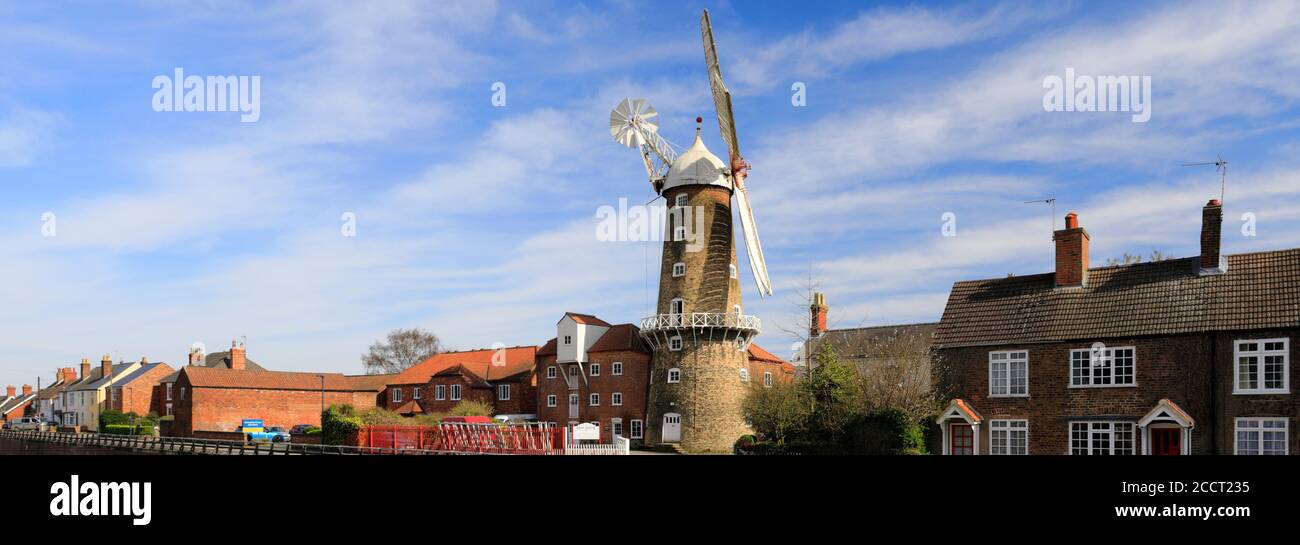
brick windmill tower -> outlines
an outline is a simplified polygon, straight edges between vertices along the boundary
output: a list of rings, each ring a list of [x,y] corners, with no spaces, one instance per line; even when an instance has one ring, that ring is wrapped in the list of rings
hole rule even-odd
[[[675,443],[689,452],[729,451],[736,438],[749,432],[740,405],[749,386],[746,373],[748,344],[760,331],[760,320],[744,313],[733,236],[732,201],[734,196],[753,276],[761,295],[771,295],[771,287],[744,181],[749,167],[740,154],[732,116],[731,98],[723,82],[707,11],[700,18],[706,62],[722,139],[728,148],[729,161],[724,163],[704,146],[698,124],[693,144],[678,156],[657,131],[656,112],[644,99],[624,99],[611,114],[610,132],[618,142],[640,151],[652,187],[668,204],[656,314],[641,320],[641,334],[654,350],[645,438],[648,443]]]

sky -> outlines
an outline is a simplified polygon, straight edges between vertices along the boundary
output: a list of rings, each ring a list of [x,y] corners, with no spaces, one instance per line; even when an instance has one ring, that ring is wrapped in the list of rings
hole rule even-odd
[[[1092,236],[1092,267],[1124,254],[1197,255],[1201,206],[1221,193],[1215,167],[1183,167],[1186,163],[1228,159],[1223,248],[1227,254],[1300,247],[1300,6],[1287,2],[871,3],[655,2],[392,2],[145,2],[121,4],[0,2],[0,309],[0,384],[35,384],[83,358],[182,362],[195,341],[215,351],[246,338],[249,358],[273,370],[361,373],[360,355],[395,327],[424,327],[454,349],[543,344],[565,311],[592,313],[619,324],[653,313],[660,243],[597,239],[599,207],[646,203],[654,197],[636,153],[609,138],[608,113],[624,97],[645,98],[659,110],[660,134],[678,146],[689,145],[699,115],[706,145],[725,156],[713,116],[698,27],[701,9],[709,8],[743,153],[753,167],[747,183],[776,295],[760,300],[740,251],[746,312],[764,320],[759,344],[788,358],[810,281],[827,294],[833,328],[939,320],[953,281],[1050,272],[1053,262],[1051,209],[1024,201],[1054,197],[1059,218],[1072,209]],[[155,79],[179,68],[187,75],[259,77],[258,119],[244,123],[239,112],[155,111]],[[1043,82],[1068,70],[1080,76],[1150,76],[1150,120],[1137,124],[1129,111],[1048,111]]]

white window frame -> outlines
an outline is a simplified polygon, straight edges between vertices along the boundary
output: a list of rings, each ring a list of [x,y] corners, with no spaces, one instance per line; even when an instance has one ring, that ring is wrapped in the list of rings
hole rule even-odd
[[[498,400],[503,401],[510,400],[511,389],[509,384],[499,384],[497,388],[497,392]]]
[[[455,401],[461,400],[461,385],[457,384],[452,384],[450,390],[450,400]]]
[[[1100,365],[1095,365],[1092,361],[1092,352],[1090,348],[1069,350],[1069,363],[1070,367],[1068,387],[1073,388],[1137,387],[1136,375],[1137,361],[1135,346],[1122,346],[1120,347],[1107,347],[1102,357],[1103,361]],[[1124,383],[1115,382],[1117,375],[1115,362],[1117,357],[1131,360],[1127,374],[1128,382]],[[1115,351],[1128,351],[1132,354],[1126,356],[1116,356]],[[1099,376],[1102,369],[1106,370],[1105,376]],[[1098,383],[1102,379],[1108,380],[1110,383]],[[1084,369],[1087,373],[1076,373]]]
[[[567,346],[572,344],[572,336],[566,334],[563,338],[563,344]]]
[[[1106,434],[1109,446],[1109,455],[1133,455],[1138,452],[1137,441],[1138,434],[1136,422],[1119,420],[1079,420],[1067,422],[1067,451],[1070,455],[1090,455],[1096,446],[1092,443],[1097,436]],[[1116,452],[1116,434],[1121,432],[1117,432],[1116,426],[1128,426],[1129,446],[1128,452]],[[1086,435],[1083,449],[1088,452],[1080,454],[1075,453],[1074,434],[1076,425],[1084,425]],[[1099,426],[1109,426],[1103,429]]]
[[[446,385],[439,384],[435,386],[435,400],[446,400]]]
[[[1234,386],[1233,395],[1253,395],[1290,394],[1289,381],[1289,361],[1290,347],[1289,338],[1273,338],[1271,339],[1239,339],[1234,341],[1233,362]],[[1282,386],[1278,388],[1266,388],[1265,383],[1265,357],[1281,357],[1282,362]],[[1241,384],[1242,375],[1241,361],[1242,357],[1255,357],[1255,372],[1256,388],[1243,388]],[[1281,350],[1268,350],[1264,348],[1270,343],[1281,343]],[[1247,344],[1255,344],[1258,348],[1252,351],[1243,351],[1242,347]]]
[[[416,386],[418,387],[413,387],[413,400],[417,400],[421,399],[421,391],[420,387]]]
[[[684,314],[684,299],[680,297],[670,299],[669,315],[675,315],[680,316]]]
[[[988,358],[988,380],[990,397],[1029,397],[1028,380],[1029,375],[1028,371],[1029,359],[1027,350],[1006,350],[1004,351],[990,351]],[[1013,364],[1022,363],[1024,367],[1024,393],[1011,393],[1011,378],[1013,370]],[[995,359],[1005,364],[1005,376],[1003,379],[1002,390],[999,394],[998,383],[995,379],[994,369]],[[995,358],[1000,355],[1005,358]]]
[[[1284,417],[1239,417],[1234,419],[1234,455],[1266,455],[1264,451],[1264,433],[1270,432],[1275,433],[1279,431],[1282,433],[1281,442],[1282,452],[1272,452],[1266,454],[1289,455],[1289,419]],[[1241,442],[1242,433],[1253,433],[1257,434],[1254,447],[1252,452],[1243,453]],[[1264,427],[1265,422],[1282,424],[1281,428],[1273,427]],[[1242,425],[1253,421],[1254,425]]]
[[[669,351],[678,351],[682,350],[682,338],[679,336],[673,336],[669,338]]]
[[[729,265],[729,277],[733,279],[738,278],[738,268],[734,263]]]
[[[173,401],[173,389],[174,383],[168,383],[166,389],[166,401]],[[64,401],[65,406],[67,404],[66,399]]]
[[[773,376],[771,372],[764,371],[764,377],[763,381],[764,383],[764,387],[768,388],[772,387],[773,383]]]
[[[393,389],[392,396],[392,403],[402,403],[402,388],[398,387]]]
[[[589,406],[593,407],[600,406],[600,393],[589,393]]]
[[[611,406],[622,406],[622,392],[613,392],[611,395]]]
[[[1001,419],[989,421],[989,430],[990,436],[989,455],[1027,455],[1029,436],[1028,419]],[[1023,432],[1023,447],[1017,448],[1012,446],[1014,435]]]
[[[642,420],[638,419],[634,419],[629,422],[629,439],[642,439],[644,436],[644,424]]]
[[[680,383],[680,379],[681,373],[679,368],[674,367],[667,370],[667,383]]]
[[[596,362],[591,362],[589,365],[589,376],[592,377],[600,376],[600,363]]]
[[[613,362],[611,365],[611,374],[615,376],[619,376],[623,374],[623,362]]]
[[[672,269],[672,277],[684,277],[686,267],[684,262],[678,262],[673,264]]]
[[[557,378],[557,371],[556,366],[552,365],[547,367],[547,379],[553,379]]]
[[[747,368],[741,368],[739,371],[741,382],[747,384],[750,382],[749,371]]]
[[[556,394],[551,394],[547,396],[547,407],[557,407],[558,400]]]
[[[610,427],[612,435],[621,437],[623,433],[622,422],[621,418],[616,417],[610,419]]]
[[[680,193],[675,196],[675,207],[685,207],[689,205],[689,196],[685,193]]]

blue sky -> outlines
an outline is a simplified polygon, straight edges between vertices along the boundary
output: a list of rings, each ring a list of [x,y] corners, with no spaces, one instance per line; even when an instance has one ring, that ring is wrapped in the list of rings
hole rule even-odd
[[[597,208],[652,198],[636,155],[609,139],[607,113],[624,96],[647,98],[660,111],[661,133],[676,144],[689,144],[695,117],[712,115],[698,32],[699,11],[709,7],[746,157],[755,166],[748,183],[777,295],[760,302],[742,263],[747,311],[765,319],[760,343],[787,357],[791,341],[777,326],[795,324],[803,285],[811,275],[827,294],[836,327],[937,320],[953,280],[1046,272],[1052,265],[1049,210],[1022,201],[1055,196],[1059,215],[1075,209],[1092,235],[1093,266],[1126,252],[1196,255],[1201,205],[1220,191],[1214,169],[1179,166],[1221,154],[1230,161],[1223,244],[1230,254],[1300,246],[1300,40],[1300,7],[1283,3],[1147,3],[815,4],[574,2],[180,3],[158,1],[119,5],[0,3],[0,233],[7,257],[0,265],[0,382],[20,384],[100,354],[180,362],[195,340],[214,350],[247,335],[250,357],[273,369],[360,372],[359,358],[369,343],[396,327],[426,327],[455,348],[543,343],[566,309],[627,323],[651,312],[659,244],[596,240]],[[193,75],[260,75],[261,119],[241,124],[238,113],[153,111],[151,80],[178,67]],[[1090,75],[1150,75],[1153,114],[1146,124],[1117,112],[1046,112],[1042,81],[1067,69]],[[940,236],[944,212],[957,215],[957,237]],[[344,212],[356,214],[357,237],[339,234]],[[791,106],[792,83],[805,83],[807,106]],[[1256,215],[1256,237],[1241,236],[1240,216]],[[492,106],[492,83],[506,84],[506,106]],[[721,154],[716,126],[704,124],[706,143]],[[56,237],[41,236],[45,212],[56,217]]]

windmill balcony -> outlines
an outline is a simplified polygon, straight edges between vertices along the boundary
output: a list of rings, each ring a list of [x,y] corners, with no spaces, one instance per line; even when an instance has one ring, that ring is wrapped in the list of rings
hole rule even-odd
[[[758,317],[736,313],[683,313],[679,314],[660,314],[643,318],[640,324],[642,337],[654,347],[669,343],[671,338],[677,336],[688,336],[692,338],[706,338],[710,340],[729,340],[740,339],[746,343],[761,331],[761,322]]]

